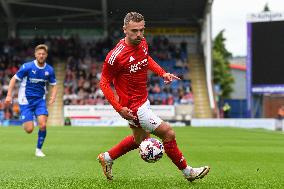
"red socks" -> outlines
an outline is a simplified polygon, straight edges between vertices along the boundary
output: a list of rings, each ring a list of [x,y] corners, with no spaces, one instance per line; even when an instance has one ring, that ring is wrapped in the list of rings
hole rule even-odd
[[[187,167],[187,163],[185,159],[182,154],[182,152],[178,149],[177,145],[176,140],[171,140],[173,141],[165,142],[163,143],[165,151],[167,155],[178,168],[180,170],[182,170],[186,168]]]
[[[165,142],[163,143],[165,151],[167,155],[178,168],[178,169],[182,170],[186,168],[187,167],[187,163],[181,152],[178,148],[177,145],[176,140],[171,140],[173,141]],[[114,160],[130,151],[138,148],[140,146],[139,145],[135,143],[134,137],[131,135],[126,137],[122,140],[122,141],[110,149],[108,152],[112,160]]]
[[[112,160],[114,160],[130,151],[138,148],[139,146],[135,141],[133,136],[131,135],[126,137],[122,140],[122,141],[110,149],[108,152]]]

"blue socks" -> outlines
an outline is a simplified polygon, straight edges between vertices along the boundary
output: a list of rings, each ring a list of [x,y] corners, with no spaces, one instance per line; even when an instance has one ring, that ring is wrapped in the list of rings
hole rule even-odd
[[[38,131],[38,135],[37,148],[40,149],[41,149],[44,142],[46,136],[46,132],[47,132],[45,128],[44,130],[40,130]]]

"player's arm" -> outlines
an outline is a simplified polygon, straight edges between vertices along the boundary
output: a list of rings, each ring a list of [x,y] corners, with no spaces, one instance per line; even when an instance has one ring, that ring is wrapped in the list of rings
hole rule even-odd
[[[12,93],[15,86],[16,80],[16,76],[14,75],[10,81],[9,84],[7,94],[5,101],[6,106],[7,105],[10,105],[12,101]]]
[[[175,79],[179,80],[181,79],[173,74],[169,73],[168,73],[159,66],[158,63],[156,63],[149,55],[148,57],[149,69],[160,76],[164,78],[165,85],[166,84],[168,84],[172,82],[174,78]]]
[[[55,101],[56,96],[57,92],[57,85],[51,85],[51,93],[48,104],[50,105],[54,103]]]
[[[148,67],[149,66],[148,68],[155,73],[162,77],[163,77],[163,76],[166,72],[163,68],[159,66],[157,62],[153,60],[149,55],[148,57],[148,65],[149,63]]]
[[[49,84],[51,87],[51,93],[48,104],[50,105],[54,103],[55,101],[55,100],[57,93],[56,79],[55,74],[53,69],[51,69],[51,71],[49,79]]]
[[[23,64],[17,72],[11,79],[9,83],[9,85],[6,98],[5,100],[5,104],[8,105],[10,105],[12,101],[12,93],[15,86],[16,80],[17,80],[21,81],[23,78],[27,76],[28,70],[29,69],[27,65],[25,64]]]
[[[118,71],[115,66],[111,65],[106,62],[105,62],[103,66],[101,78],[100,83],[100,87],[105,97],[108,101],[113,107],[124,119],[131,120],[136,119],[136,117],[132,115],[132,110],[131,110],[126,107],[122,107],[116,99],[113,91],[111,87],[111,84],[113,80],[115,75]]]

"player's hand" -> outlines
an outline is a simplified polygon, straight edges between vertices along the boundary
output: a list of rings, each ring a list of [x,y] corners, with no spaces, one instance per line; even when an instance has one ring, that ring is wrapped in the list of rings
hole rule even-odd
[[[127,108],[128,107],[123,107],[120,111],[119,113],[124,119],[129,120],[136,120],[137,118],[137,117],[133,115],[133,111]]]
[[[5,100],[5,105],[7,106],[11,105],[12,101],[12,97],[11,96],[7,96]]]
[[[165,85],[166,84],[170,84],[174,79],[178,80],[182,80],[181,79],[173,74],[169,73],[165,73],[163,76]]]
[[[50,97],[48,104],[51,105],[55,102],[55,98],[54,97]]]

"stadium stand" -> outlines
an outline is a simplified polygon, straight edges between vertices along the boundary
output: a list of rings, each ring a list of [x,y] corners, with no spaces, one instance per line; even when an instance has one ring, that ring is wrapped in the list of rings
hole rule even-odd
[[[7,93],[9,79],[15,74],[23,62],[33,59],[33,46],[44,43],[51,47],[49,53],[48,61],[51,65],[55,62],[60,62],[65,65],[65,70],[58,75],[65,73],[64,79],[62,84],[64,88],[61,95],[64,105],[103,105],[108,104],[99,87],[99,83],[103,61],[106,54],[112,47],[115,40],[119,39],[120,34],[110,38],[101,39],[96,41],[82,42],[79,37],[75,35],[68,38],[58,37],[41,37],[37,36],[32,40],[10,39],[1,43],[0,60],[0,75],[2,79],[0,85],[0,98],[3,102]],[[175,81],[169,86],[163,84],[163,79],[152,73],[149,73],[149,79],[150,83],[148,87],[150,103],[156,105],[193,104],[193,97],[191,87],[191,82],[188,76],[189,72],[188,63],[187,44],[183,42],[176,44],[172,42],[165,36],[155,36],[149,42],[150,55],[166,70],[179,76],[184,81]],[[6,107],[2,104],[0,107],[0,119],[17,119],[19,115],[19,107],[17,101],[17,90],[15,90],[13,107]],[[58,69],[58,66],[54,66]]]
[[[69,56],[67,59],[65,80],[64,81],[64,97],[63,95],[64,105],[83,105],[108,104],[101,91],[99,88],[99,83],[102,66],[102,58],[105,57],[105,52],[110,49],[113,43],[108,40],[98,41],[79,45],[84,56]],[[165,86],[163,83],[163,79],[152,73],[149,76],[150,84],[148,88],[150,102],[155,105],[159,105],[187,104],[193,102],[190,84],[190,80],[184,78],[184,75],[188,75],[187,55],[186,44],[181,43],[179,48],[174,44],[169,42],[168,38],[161,36],[156,36],[150,43],[150,52],[163,68],[168,71],[174,73],[183,79],[183,81],[174,81],[171,86]],[[95,49],[104,49],[99,53],[95,53]]]
[[[0,32],[0,40],[4,40],[0,47],[1,60],[9,50],[9,58],[14,57],[14,69],[19,67],[22,63],[33,58],[33,48],[36,44],[45,43],[50,47],[48,62],[54,65],[58,84],[63,87],[58,90],[56,103],[49,112],[51,116],[60,115],[63,121],[64,105],[81,104],[91,105],[98,104],[107,104],[98,86],[102,64],[106,54],[120,38],[125,35],[121,32],[121,21],[128,9],[137,10],[145,13],[147,40],[150,46],[151,54],[158,63],[167,70],[174,73],[183,79],[183,82],[176,81],[170,86],[165,86],[162,80],[153,74],[149,72],[149,98],[152,104],[172,105],[180,120],[184,119],[191,120],[193,110],[199,114],[196,104],[199,100],[199,88],[205,88],[209,94],[204,93],[206,101],[212,97],[209,92],[212,87],[208,86],[208,82],[204,82],[204,86],[193,85],[195,78],[191,78],[189,73],[195,72],[188,64],[196,55],[201,57],[199,63],[202,69],[206,68],[206,73],[211,73],[207,65],[211,64],[210,52],[211,42],[210,22],[212,1],[203,0],[197,1],[160,1],[154,5],[160,4],[169,5],[165,7],[158,6],[159,12],[149,10],[147,2],[136,3],[132,1],[124,0],[117,2],[104,1],[92,2],[55,2],[43,1],[39,3],[33,0],[28,2],[7,1],[3,0],[0,15],[5,19],[0,21],[1,25]],[[3,102],[5,95],[5,81],[1,79],[1,101]],[[213,108],[211,99],[210,104],[200,104],[208,109]],[[11,65],[5,60],[4,62],[5,68],[0,68],[2,72]],[[201,79],[205,81],[205,72],[198,72],[203,75]],[[3,116],[5,111],[5,107],[0,107]],[[61,7],[62,3],[68,3],[68,6]],[[213,117],[209,113],[206,117]],[[63,125],[55,123],[50,125]],[[193,90],[195,93],[193,101]],[[5,76],[9,73],[5,71]]]

